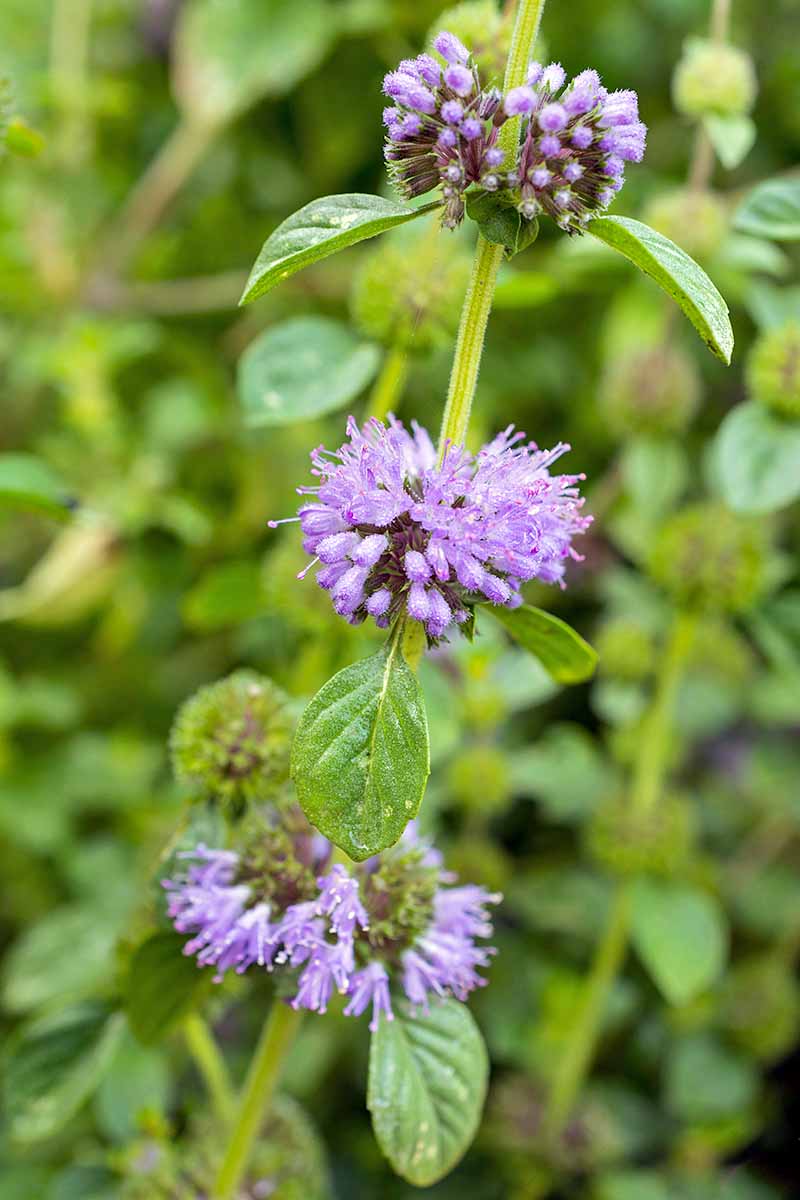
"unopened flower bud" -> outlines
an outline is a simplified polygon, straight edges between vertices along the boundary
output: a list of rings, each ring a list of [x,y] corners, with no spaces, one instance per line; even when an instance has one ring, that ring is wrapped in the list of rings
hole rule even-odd
[[[595,645],[599,657],[598,670],[602,676],[634,682],[644,679],[650,674],[655,662],[655,650],[652,635],[639,624],[629,619],[617,618],[603,625],[596,636]]]
[[[703,39],[688,39],[674,73],[672,87],[674,104],[677,110],[686,116],[701,118],[708,115],[729,116],[740,116],[748,113],[753,105],[757,90],[757,82],[752,58],[744,51],[731,45]]]
[[[707,503],[688,507],[670,519],[663,527],[652,550],[649,567],[653,576],[671,595],[679,606],[697,610],[744,611],[751,607],[763,590],[767,561],[766,545],[758,526],[752,521],[731,512],[719,504]]]
[[[648,812],[638,813],[632,808],[629,796],[619,793],[601,804],[591,818],[586,835],[588,851],[606,869],[616,874],[626,875],[646,872],[668,876],[673,874],[687,862],[693,842],[694,826],[690,807],[682,797],[668,795]]]
[[[778,328],[767,331],[758,338],[750,354],[747,365],[747,379],[750,391],[754,399],[782,417],[800,421],[800,322],[791,321]]]
[[[437,20],[426,40],[433,43],[436,36],[443,30],[450,31],[472,54],[481,75],[485,80],[502,79],[511,39],[512,23],[504,19],[494,0],[467,0],[444,11]]]
[[[694,359],[679,347],[666,345],[632,351],[611,360],[606,369],[601,383],[600,404],[614,434],[651,434],[658,435],[682,432],[691,422],[700,401],[701,383]]]
[[[777,957],[765,954],[750,957],[735,966],[728,977],[722,994],[721,1011],[722,1024],[729,1036],[744,1050],[767,1062],[777,1060],[795,1044],[800,1026],[800,988],[789,967]]]
[[[510,800],[512,787],[509,765],[506,756],[497,748],[488,744],[479,744],[467,748],[460,752],[448,768],[447,783],[449,793],[458,804],[469,811],[486,814],[504,810]]]
[[[217,799],[235,815],[241,815],[249,802],[273,799],[288,776],[290,742],[293,723],[287,708],[288,698],[270,680],[249,671],[239,671],[225,679],[202,688],[183,705],[174,722],[170,740],[173,768],[179,781],[198,790],[200,797]]]
[[[691,256],[701,260],[707,259],[718,250],[725,236],[728,224],[725,209],[721,201],[712,192],[677,189],[654,198],[646,207],[643,220],[665,236],[678,244]]]

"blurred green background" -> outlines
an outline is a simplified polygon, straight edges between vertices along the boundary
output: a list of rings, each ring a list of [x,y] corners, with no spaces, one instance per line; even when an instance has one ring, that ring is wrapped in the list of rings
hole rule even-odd
[[[419,49],[446,6],[429,0],[6,0],[0,5],[0,68],[13,135],[0,165],[0,454],[33,454],[44,473],[28,495],[0,493],[0,840],[2,871],[0,1018],[5,1034],[70,1000],[110,990],[140,926],[153,867],[185,801],[169,775],[166,741],[176,707],[199,686],[246,664],[303,699],[376,640],[338,620],[312,579],[294,580],[304,560],[293,526],[270,532],[266,520],[292,514],[313,445],[339,445],[347,410],[362,416],[383,357],[400,341],[409,355],[400,415],[438,429],[472,233],[436,236],[431,218],[305,271],[248,309],[235,307],[250,266],[268,233],[293,210],[322,193],[387,190],[382,160],[381,75]],[[691,1000],[675,1002],[632,954],[612,992],[595,1067],[560,1153],[547,1155],[536,1142],[542,1091],[566,1050],[580,985],[610,898],[619,830],[601,821],[631,764],[671,611],[646,569],[657,528],[674,509],[715,494],[713,456],[719,424],[748,394],[744,366],[755,337],[800,315],[796,249],[734,230],[731,219],[750,185],[796,164],[800,142],[800,7],[795,0],[734,0],[731,39],[754,56],[759,85],[754,148],[733,171],[720,166],[688,217],[669,197],[687,181],[695,129],[672,109],[670,81],[686,37],[707,32],[708,0],[550,0],[542,30],[548,53],[572,74],[592,64],[610,88],[635,87],[650,134],[645,164],[633,170],[614,211],[651,220],[701,261],[730,303],[738,345],[731,370],[715,361],[653,286],[608,251],[550,231],[502,273],[474,414],[474,442],[514,421],[541,444],[572,443],[565,470],[585,471],[594,527],[565,592],[534,588],[533,600],[561,614],[602,651],[594,683],[564,690],[488,625],[474,645],[445,648],[423,667],[435,762],[424,814],[455,869],[505,893],[490,984],[473,1005],[494,1057],[486,1123],[466,1161],[434,1196],[646,1200],[772,1200],[800,1195],[797,1160],[800,907],[800,599],[797,507],[757,518],[771,545],[770,594],[744,618],[707,617],[679,697],[671,786],[692,829],[666,874],[709,899],[720,959]],[[41,1139],[0,1139],[0,1197],[15,1200],[177,1195],[148,1182],[146,1152],[192,1142],[203,1103],[180,1037],[146,1048],[127,1033],[102,1084],[62,1129]],[[327,1147],[337,1195],[409,1196],[380,1160],[364,1108],[366,1028],[334,1017],[308,1020],[286,1081],[310,1112]],[[255,369],[295,407],[340,388],[340,410],[323,419],[267,426],[238,360],[246,349],[274,329]],[[215,999],[220,1041],[235,1070],[245,1062],[269,988],[229,988]],[[503,59],[501,7],[482,2],[456,20],[491,25],[481,61],[489,72]]]

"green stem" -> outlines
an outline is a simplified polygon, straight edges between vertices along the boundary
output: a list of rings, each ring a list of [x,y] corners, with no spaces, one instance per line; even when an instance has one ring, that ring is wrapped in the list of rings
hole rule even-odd
[[[248,1165],[254,1143],[276,1088],[281,1069],[301,1021],[300,1015],[282,1001],[276,1000],[265,1023],[247,1075],[227,1148],[211,1194],[211,1200],[234,1200]]]
[[[184,1021],[184,1033],[188,1048],[203,1079],[211,1100],[216,1118],[225,1125],[232,1120],[235,1103],[235,1097],[225,1062],[209,1027],[199,1014],[191,1013]]]
[[[471,277],[464,300],[440,437],[440,461],[448,443],[461,444],[465,441],[472,403],[477,383],[486,331],[493,300],[497,277],[503,254],[503,247],[490,244],[479,234]],[[521,85],[524,81],[546,0],[520,0],[504,80],[504,90]],[[516,118],[506,122],[499,134],[498,143],[507,155],[512,154],[519,138],[520,119]]]
[[[54,0],[50,37],[51,85],[58,112],[58,127],[55,142],[57,152],[65,167],[76,170],[86,158],[91,139],[91,130],[88,80],[92,0]]]
[[[619,885],[613,898],[605,931],[596,951],[590,972],[585,982],[581,1005],[569,1044],[559,1066],[550,1095],[544,1125],[544,1131],[547,1139],[555,1139],[560,1133],[572,1110],[574,1102],[589,1068],[606,1011],[609,994],[626,955],[631,907],[631,887],[628,882]]]
[[[667,765],[671,724],[678,690],[696,633],[696,618],[693,613],[681,612],[676,614],[660,666],[655,695],[645,721],[631,789],[631,805],[637,813],[650,812],[659,800]]]
[[[381,370],[371,393],[367,414],[384,422],[389,412],[396,412],[408,376],[408,361],[406,343],[398,341],[387,352]]]
[[[624,881],[617,886],[604,932],[596,949],[569,1044],[555,1074],[545,1118],[545,1132],[551,1142],[558,1138],[573,1109],[591,1065],[612,987],[624,960],[628,944],[633,884]],[[660,667],[654,696],[647,715],[631,782],[631,809],[637,813],[647,813],[657,804],[662,792],[668,762],[669,744],[677,693],[696,631],[696,615],[680,611],[676,615]]]

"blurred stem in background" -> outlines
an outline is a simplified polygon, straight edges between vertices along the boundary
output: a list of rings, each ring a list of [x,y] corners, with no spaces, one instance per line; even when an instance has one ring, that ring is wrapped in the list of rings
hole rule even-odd
[[[408,355],[406,339],[401,339],[389,348],[385,356],[381,370],[372,390],[366,415],[384,422],[389,412],[396,412],[408,377]]]
[[[695,192],[701,192],[707,189],[710,183],[715,161],[715,152],[710,138],[702,121],[696,129],[693,153],[689,171],[689,189]],[[711,40],[720,43],[727,41],[729,34],[731,10],[731,0],[713,0],[711,12],[709,30]]]
[[[226,1127],[234,1116],[235,1096],[225,1063],[210,1028],[198,1013],[191,1013],[184,1022],[184,1033],[189,1050],[207,1088],[216,1118]]]
[[[440,437],[439,455],[441,462],[447,443],[464,444],[480,367],[487,325],[492,306],[498,271],[503,257],[503,246],[490,244],[479,234],[477,241],[472,273],[464,301]],[[503,87],[505,92],[524,83],[528,64],[532,54],[546,0],[521,0],[518,7]],[[508,154],[513,152],[519,136],[520,120],[514,119],[506,122],[499,134],[498,145]]]
[[[238,1105],[229,1142],[211,1194],[212,1200],[235,1200],[257,1136],[276,1088],[285,1059],[293,1043],[301,1021],[301,1015],[281,1000],[277,998],[273,1003],[251,1062]]]
[[[545,1135],[552,1143],[559,1137],[571,1113],[590,1069],[612,986],[624,961],[628,946],[632,901],[633,881],[625,880],[617,885],[610,907],[604,932],[596,949],[584,989],[579,1012],[566,1049],[555,1075],[549,1097],[544,1126]],[[661,797],[667,770],[671,732],[677,694],[695,637],[697,618],[694,613],[678,611],[675,615],[669,639],[660,662],[653,699],[645,717],[630,789],[630,809],[636,814],[651,812]]]
[[[55,148],[58,159],[69,170],[76,170],[86,161],[91,149],[92,133],[88,70],[89,66],[90,36],[93,0],[55,0],[50,31],[50,75],[53,102],[58,115]]]

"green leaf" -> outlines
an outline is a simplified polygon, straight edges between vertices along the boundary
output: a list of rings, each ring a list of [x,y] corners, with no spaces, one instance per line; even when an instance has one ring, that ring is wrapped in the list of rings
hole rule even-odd
[[[594,672],[597,661],[597,654],[583,638],[563,620],[543,610],[527,605],[515,609],[485,605],[484,610],[503,625],[514,638],[541,662],[553,679],[562,684],[576,684],[589,679]]]
[[[692,1123],[734,1117],[741,1113],[756,1097],[759,1084],[758,1070],[754,1063],[731,1050],[715,1037],[707,1033],[700,1033],[678,1041],[667,1058],[665,1086],[667,1108],[681,1120]]]
[[[324,0],[194,0],[183,6],[174,41],[173,88],[179,105],[195,121],[219,125],[229,121],[263,97],[283,95],[318,65],[333,39],[332,13]]]
[[[150,936],[138,946],[131,960],[126,988],[125,1005],[131,1029],[140,1042],[147,1045],[155,1042],[167,1034],[176,1023],[191,1010],[208,984],[208,974],[200,970],[194,960],[182,954],[187,938],[174,932],[158,932]]]
[[[66,1123],[98,1086],[110,1064],[124,1026],[121,1015],[102,1004],[85,1004],[49,1015],[20,1030],[12,1039],[6,1055],[3,1084],[4,1104],[10,1134],[16,1141],[30,1142],[48,1138]]]
[[[800,425],[780,419],[755,400],[735,406],[722,422],[711,448],[711,465],[714,481],[726,504],[735,511],[748,514],[763,514],[782,508],[800,496]]]
[[[102,1132],[112,1141],[123,1142],[134,1139],[142,1130],[141,1118],[143,1114],[164,1116],[167,1109],[170,1086],[168,1066],[164,1051],[142,1046],[126,1028],[122,1034],[107,1073],[101,1083],[94,1100],[93,1107]]]
[[[733,335],[726,303],[712,282],[699,265],[673,242],[641,222],[623,217],[594,218],[587,227],[588,232],[626,257],[648,275],[677,302],[711,351],[726,364],[730,363],[733,347]]]
[[[673,1005],[685,1004],[714,983],[724,968],[728,949],[728,930],[724,913],[717,900],[707,893],[689,885],[640,878],[634,885],[632,928],[632,940],[639,956],[666,999]]]
[[[261,566],[253,561],[232,561],[213,566],[201,576],[184,598],[182,606],[182,614],[187,624],[194,629],[206,631],[219,629],[239,624],[259,616],[265,611],[266,603]]]
[[[800,241],[800,174],[771,178],[757,186],[750,192],[736,212],[733,223],[735,228],[745,232],[779,241]]]
[[[414,1186],[427,1187],[442,1178],[460,1160],[473,1139],[481,1117],[488,1081],[488,1058],[483,1039],[467,1007],[455,999],[433,1004],[429,1013],[412,1016],[405,1005],[390,1022],[383,1016],[371,1040],[367,1100],[377,1141],[396,1172]]]
[[[376,375],[382,355],[377,345],[362,341],[340,322],[324,317],[301,316],[272,327],[260,335],[244,352],[238,364],[237,385],[246,424],[251,427],[280,426],[318,417],[341,408],[356,398]]]
[[[32,454],[0,454],[0,507],[9,506],[34,509],[64,518],[71,506],[71,501],[65,485],[48,464]]]
[[[440,206],[437,202],[413,208],[369,194],[349,193],[324,197],[313,201],[294,213],[277,227],[266,241],[252,270],[240,303],[248,303],[263,295],[276,285],[302,269],[361,241],[365,240],[417,218]]]
[[[428,733],[423,694],[417,678],[403,658],[398,630],[384,649],[369,658],[342,670],[324,685],[303,712],[293,744],[291,770],[301,805],[311,823],[356,861],[362,861],[396,842],[419,808],[430,769]]]
[[[757,132],[755,124],[749,117],[741,115],[722,116],[718,115],[709,115],[704,118],[704,126],[716,154],[725,169],[732,170],[740,165],[754,145]]]
[[[484,239],[492,244],[504,246],[506,259],[510,259],[531,245],[537,238],[539,229],[537,220],[529,220],[524,218],[513,203],[501,195],[485,191],[478,190],[467,194],[466,214],[475,221]]]

